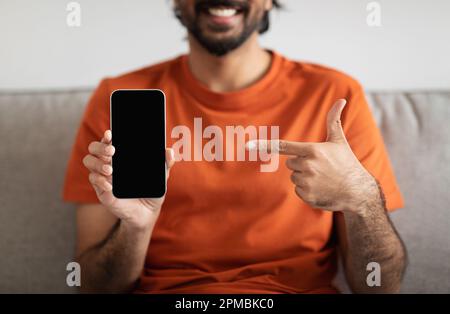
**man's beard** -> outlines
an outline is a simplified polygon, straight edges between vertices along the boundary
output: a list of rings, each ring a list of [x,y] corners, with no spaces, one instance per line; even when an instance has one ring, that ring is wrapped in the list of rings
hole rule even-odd
[[[196,18],[185,17],[178,15],[177,16],[190,33],[200,44],[204,48],[213,55],[218,56],[223,56],[232,51],[240,47],[255,31],[259,31],[263,22],[263,17],[256,16],[250,19],[248,14],[249,10],[248,6],[241,2],[230,0],[201,0],[196,3],[195,9],[196,13]],[[199,18],[202,13],[202,9],[206,6],[218,5],[231,6],[237,3],[244,6],[242,8],[243,14],[243,29],[239,34],[223,39],[216,40],[205,36],[200,26]]]

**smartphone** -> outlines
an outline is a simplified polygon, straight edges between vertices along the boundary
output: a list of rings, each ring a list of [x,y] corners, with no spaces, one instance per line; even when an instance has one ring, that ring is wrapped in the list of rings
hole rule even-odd
[[[165,158],[166,136],[165,132],[166,126],[166,102],[165,95],[160,89],[120,89],[113,92],[110,99],[110,125],[112,133],[112,145],[116,148],[112,161],[113,172],[112,177],[113,195],[118,198],[155,198],[162,197],[166,192],[166,162]]]

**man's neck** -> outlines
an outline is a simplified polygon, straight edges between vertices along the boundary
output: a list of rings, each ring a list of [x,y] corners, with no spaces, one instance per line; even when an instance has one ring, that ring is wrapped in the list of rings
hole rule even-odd
[[[189,37],[190,50],[189,57],[189,66],[194,76],[211,90],[217,92],[226,92],[235,91],[246,87],[261,79],[270,67],[271,61],[271,54],[259,46],[257,38],[257,34],[253,34],[243,45],[221,57],[214,56],[207,51],[193,38]]]

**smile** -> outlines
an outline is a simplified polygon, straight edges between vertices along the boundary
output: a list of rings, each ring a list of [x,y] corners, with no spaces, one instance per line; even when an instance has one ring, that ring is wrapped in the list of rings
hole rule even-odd
[[[238,12],[238,10],[233,8],[209,8],[208,11],[209,14],[214,16],[221,17],[231,17],[237,14]]]

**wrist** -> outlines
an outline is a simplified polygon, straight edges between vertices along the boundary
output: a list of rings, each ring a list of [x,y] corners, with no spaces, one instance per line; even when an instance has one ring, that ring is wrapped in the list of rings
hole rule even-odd
[[[379,207],[382,203],[382,199],[380,194],[380,190],[376,181],[369,173],[367,177],[363,183],[359,184],[357,189],[350,198],[349,205],[344,211],[360,217],[364,218],[368,216],[369,212],[375,209],[374,207]]]
[[[152,230],[156,222],[159,215],[159,211],[157,212],[152,212],[145,216],[147,217],[133,217],[121,219],[121,225],[127,230],[134,233],[146,233]]]
[[[121,226],[128,232],[134,234],[144,234],[152,230],[154,224],[150,223],[139,223],[128,220],[121,220]]]

